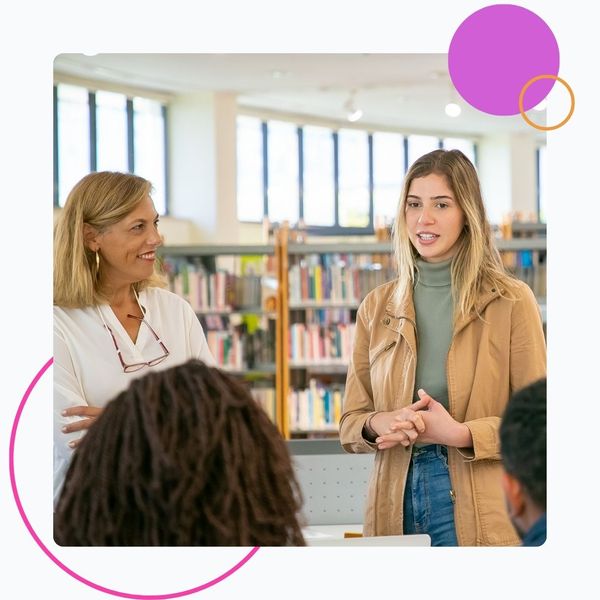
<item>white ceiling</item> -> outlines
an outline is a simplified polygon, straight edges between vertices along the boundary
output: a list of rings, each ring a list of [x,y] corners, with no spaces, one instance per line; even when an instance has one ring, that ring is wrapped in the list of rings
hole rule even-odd
[[[323,118],[336,121],[345,119],[344,104],[354,89],[356,104],[365,112],[360,123],[423,133],[476,136],[505,132],[530,132],[543,139],[543,135],[526,124],[520,115],[509,117],[495,117],[473,109],[456,94],[449,79],[446,54],[101,54],[90,56],[79,54],[62,54],[55,59],[55,72],[102,82],[109,82],[173,94],[213,91],[224,91],[238,93],[238,103],[242,106]],[[462,106],[462,114],[456,118],[447,117],[443,107],[452,99]],[[545,123],[545,114],[531,110],[533,122]]]

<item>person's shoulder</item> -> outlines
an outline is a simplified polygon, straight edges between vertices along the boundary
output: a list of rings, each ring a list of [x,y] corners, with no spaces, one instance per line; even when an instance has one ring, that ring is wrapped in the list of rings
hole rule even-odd
[[[191,311],[191,307],[185,299],[178,295],[166,289],[158,287],[153,286],[143,289],[148,302],[164,306],[168,306],[174,308],[186,309],[187,306]]]
[[[367,293],[361,304],[362,310],[368,314],[372,314],[377,311],[385,308],[394,298],[397,285],[397,280],[392,280],[392,281],[381,284]]]
[[[535,295],[529,285],[525,282],[516,278],[511,278],[501,288],[502,295],[509,299],[511,301],[525,301],[525,303],[536,303]]]
[[[55,326],[62,324],[64,325],[76,321],[82,317],[83,315],[87,313],[87,308],[68,308],[60,306],[54,305],[53,308],[53,318]]]

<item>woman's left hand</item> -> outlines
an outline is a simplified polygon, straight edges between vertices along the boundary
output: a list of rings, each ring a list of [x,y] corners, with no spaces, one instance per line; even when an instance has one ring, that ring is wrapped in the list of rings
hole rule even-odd
[[[64,434],[87,430],[95,420],[101,413],[103,409],[99,407],[94,407],[85,405],[81,406],[69,407],[62,412],[62,416],[67,417],[72,417],[77,416],[82,418],[67,424],[62,427],[62,430]],[[74,449],[80,442],[81,438],[70,441],[69,446]]]
[[[472,437],[469,429],[466,425],[455,420],[444,407],[441,403],[437,401],[427,394],[424,390],[420,389],[418,393],[420,399],[429,399],[428,409],[420,412],[425,424],[425,430],[417,436],[416,442],[428,444],[440,444],[455,447],[468,447],[472,446]],[[397,431],[401,429],[400,423],[391,426],[392,431]]]

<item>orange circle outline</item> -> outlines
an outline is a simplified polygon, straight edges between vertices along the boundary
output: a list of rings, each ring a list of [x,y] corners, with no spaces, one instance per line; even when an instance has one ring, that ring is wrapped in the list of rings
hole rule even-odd
[[[530,126],[542,131],[548,131],[558,129],[567,123],[573,114],[575,106],[575,97],[572,89],[565,80],[555,75],[547,74],[536,76],[527,81],[521,90],[519,97],[519,110],[521,115]],[[552,79],[563,84],[569,93],[571,100],[571,107],[567,116],[559,124],[551,126],[544,126],[534,123],[525,113],[523,104],[525,92],[535,82],[542,79]]]

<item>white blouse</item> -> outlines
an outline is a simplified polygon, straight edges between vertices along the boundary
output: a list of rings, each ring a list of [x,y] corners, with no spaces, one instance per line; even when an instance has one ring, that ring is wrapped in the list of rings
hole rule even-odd
[[[148,373],[150,369],[161,370],[183,363],[194,357],[214,367],[215,361],[209,350],[203,330],[191,306],[179,296],[160,288],[152,287],[139,292],[139,302],[145,310],[145,320],[154,330],[169,351],[169,356],[159,364],[130,373],[124,373],[110,333],[104,326],[103,319],[113,332],[125,364],[151,361],[165,353],[148,327],[142,322],[135,344],[110,307],[106,305],[76,309],[54,308],[54,502],[56,506],[73,450],[68,446],[68,442],[82,436],[82,431],[66,434],[60,430],[65,424],[76,421],[82,417],[64,417],[60,412],[69,407],[87,405],[102,408],[118,394],[127,388],[132,380]]]

